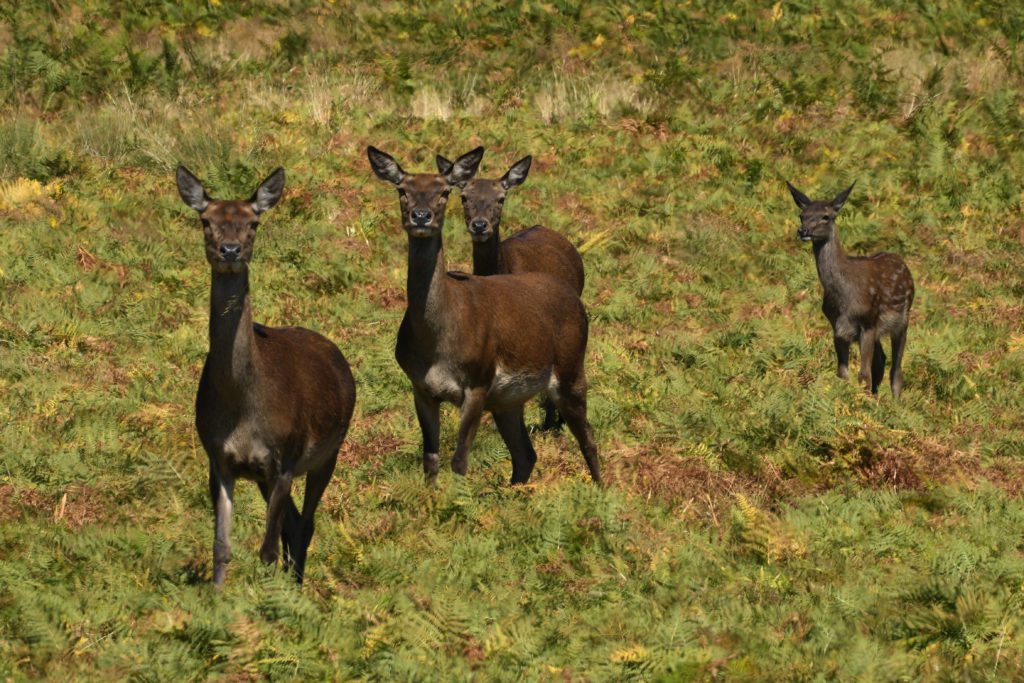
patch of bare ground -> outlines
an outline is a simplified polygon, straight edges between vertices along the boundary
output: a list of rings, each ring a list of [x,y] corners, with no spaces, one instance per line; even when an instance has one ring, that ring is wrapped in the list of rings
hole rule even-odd
[[[40,491],[32,489],[18,489],[9,484],[0,486],[0,522],[7,522],[19,519],[27,512],[37,516],[50,517],[54,523],[62,524],[70,529],[81,529],[83,526],[105,520],[108,516],[105,497],[95,488],[79,485],[72,486],[55,499]]]

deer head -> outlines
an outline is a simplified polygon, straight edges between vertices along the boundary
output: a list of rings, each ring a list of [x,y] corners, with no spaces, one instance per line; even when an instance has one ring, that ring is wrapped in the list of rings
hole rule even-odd
[[[484,152],[483,147],[478,147],[460,157],[439,174],[424,173],[412,174],[405,173],[394,158],[373,146],[368,146],[367,153],[372,169],[378,177],[392,184],[398,189],[403,227],[410,237],[425,238],[439,235],[443,227],[447,200],[453,187],[461,187],[475,175]]]
[[[467,228],[473,240],[477,242],[484,242],[497,232],[500,223],[503,205],[508,190],[523,183],[528,175],[532,161],[531,155],[517,161],[499,180],[474,178],[462,184],[460,194]],[[445,174],[454,164],[438,154],[437,165],[440,172]]]
[[[206,258],[216,273],[243,272],[251,259],[260,215],[278,202],[283,192],[285,180],[283,168],[277,168],[260,184],[249,200],[216,200],[210,198],[200,180],[183,165],[179,165],[176,172],[177,187],[184,203],[198,212],[204,233]]]
[[[796,204],[800,210],[801,225],[797,232],[798,237],[803,241],[825,242],[831,239],[834,233],[835,225],[835,218],[847,199],[854,186],[855,182],[835,196],[831,201],[820,200],[814,202],[787,181],[787,186]]]

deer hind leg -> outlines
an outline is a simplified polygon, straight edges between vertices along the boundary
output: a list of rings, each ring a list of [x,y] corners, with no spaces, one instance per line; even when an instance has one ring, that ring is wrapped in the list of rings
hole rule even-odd
[[[307,473],[302,511],[301,516],[296,515],[296,522],[293,534],[295,539],[288,560],[297,582],[301,585],[304,579],[304,570],[309,546],[313,537],[315,513],[328,484],[332,477],[336,467],[337,459],[337,452],[331,458],[320,467]]]
[[[886,357],[884,353],[880,339],[876,338],[873,350],[871,369],[871,387],[872,393],[877,393],[880,385],[884,378],[885,361]]]
[[[286,565],[290,565],[300,536],[301,522],[301,516],[290,495],[286,502],[281,533],[281,541]],[[257,485],[265,501],[269,504],[271,491],[267,482],[259,481]]]
[[[214,510],[215,522],[213,554],[213,583],[218,586],[223,584],[226,578],[227,566],[231,558],[230,538],[233,497],[234,479],[229,476],[220,475],[212,459],[209,465],[209,488]]]
[[[877,390],[872,381],[873,357],[877,338],[877,334],[875,330],[862,330],[860,337],[860,367],[858,376],[861,383],[874,394]]]
[[[544,416],[544,421],[541,429],[545,431],[557,430],[561,428],[565,422],[563,418],[557,409],[553,401],[549,398],[545,398],[543,402]]]
[[[290,495],[293,475],[290,468],[279,472],[270,487],[266,517],[266,529],[260,552],[261,560],[267,564],[276,563],[279,555],[279,541],[283,534],[286,510],[295,507]]]
[[[426,483],[430,485],[436,483],[439,466],[440,405],[439,401],[420,391],[414,389],[414,397],[416,412],[423,439],[423,466]]]
[[[581,373],[572,383],[561,383],[553,398],[566,423],[576,439],[580,447],[593,481],[600,485],[601,481],[598,451],[594,438],[592,428],[587,418],[587,384],[585,376]]]
[[[536,462],[537,456],[530,439],[523,417],[523,407],[516,410],[492,413],[496,425],[510,453],[512,461],[512,472],[511,485],[526,483],[529,479]]]
[[[451,464],[452,471],[460,475],[465,475],[468,467],[468,453],[471,446],[483,412],[486,394],[486,388],[474,388],[467,391],[463,400],[460,413],[460,423],[455,451]]]
[[[844,380],[848,380],[849,376],[848,372],[850,341],[834,335],[834,344],[837,361],[837,376]]]
[[[892,362],[890,370],[890,382],[894,398],[899,398],[902,389],[903,379],[901,365],[906,343],[907,335],[907,328],[905,327],[892,335]]]

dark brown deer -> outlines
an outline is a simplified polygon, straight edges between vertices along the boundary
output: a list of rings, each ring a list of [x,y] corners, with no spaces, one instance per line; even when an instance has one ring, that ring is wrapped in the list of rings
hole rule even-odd
[[[469,450],[483,411],[490,411],[512,457],[512,484],[525,483],[529,478],[537,458],[523,420],[523,404],[542,391],[552,398],[578,442],[593,480],[600,483],[598,452],[586,413],[587,384],[584,369],[588,329],[587,315],[577,293],[547,275],[535,273],[482,277],[445,271],[442,236],[447,200],[452,188],[465,183],[475,174],[483,154],[482,146],[458,158],[444,174],[407,174],[391,156],[371,146],[367,152],[374,174],[398,188],[402,223],[408,238],[407,309],[398,334],[395,357],[412,382],[416,412],[424,440],[423,467],[428,484],[437,480],[441,401],[460,406],[460,426],[451,467],[456,474],[466,474]]]
[[[508,191],[526,181],[532,161],[531,155],[516,162],[500,179],[485,179],[474,177],[460,186],[460,194],[467,228],[473,241],[473,274],[483,276],[532,272],[545,273],[562,282],[581,296],[584,285],[584,269],[581,255],[564,236],[543,226],[535,225],[502,241],[499,232],[504,202]],[[545,402],[544,429],[557,428],[560,422],[553,403],[548,398]],[[439,154],[435,160],[441,175],[451,172],[453,163]]]
[[[786,183],[800,211],[801,225],[797,232],[800,240],[813,242],[817,270],[824,292],[822,310],[832,325],[839,378],[848,379],[849,348],[852,341],[859,340],[861,361],[859,379],[876,394],[884,376],[885,358],[880,339],[887,334],[891,337],[892,351],[890,382],[894,397],[899,398],[903,383],[901,365],[905,349],[909,315],[915,292],[910,271],[901,256],[884,252],[868,257],[849,256],[844,253],[836,233],[835,219],[853,188],[853,184],[830,201],[812,201],[791,184]]]
[[[209,488],[215,514],[213,582],[223,584],[230,558],[230,534],[234,482],[239,478],[255,480],[268,505],[260,559],[269,564],[276,563],[282,539],[286,563],[302,583],[307,552],[313,534],[315,511],[335,468],[338,452],[347,431],[355,402],[355,384],[348,364],[335,344],[315,332],[297,327],[269,328],[252,322],[248,272],[260,215],[278,202],[284,189],[284,169],[275,170],[247,201],[211,200],[198,178],[180,164],[175,179],[183,202],[198,212],[205,238],[205,255],[212,268],[209,329],[210,345],[196,399],[196,428],[209,460]],[[300,515],[290,495],[293,478],[307,475],[302,511]]]

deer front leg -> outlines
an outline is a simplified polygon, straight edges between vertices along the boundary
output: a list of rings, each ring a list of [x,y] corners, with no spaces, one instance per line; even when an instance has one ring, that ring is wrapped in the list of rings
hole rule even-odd
[[[858,377],[860,381],[871,393],[875,393],[877,390],[872,381],[872,372],[875,344],[877,337],[877,331],[864,329],[861,333],[860,338],[860,365]]]
[[[234,479],[220,475],[212,459],[209,464],[209,488],[215,516],[215,534],[213,550],[213,581],[215,585],[220,586],[225,582],[227,567],[231,557],[230,537]]]
[[[260,553],[261,560],[267,564],[272,564],[277,561],[279,553],[279,543],[282,532],[282,527],[286,510],[294,506],[290,495],[293,473],[289,468],[280,472],[274,480],[270,492],[266,517],[266,530]]]
[[[460,475],[465,475],[468,467],[468,452],[470,448],[480,421],[484,406],[486,393],[486,388],[474,388],[466,391],[461,408],[460,423],[456,448],[451,465],[452,471]]]
[[[414,397],[416,413],[423,439],[423,466],[426,483],[431,486],[436,483],[439,465],[440,402],[432,397],[414,388]]]
[[[849,340],[843,339],[838,336],[834,336],[834,345],[837,358],[837,373],[838,377],[844,380],[848,380],[849,376],[848,371],[850,344]]]

